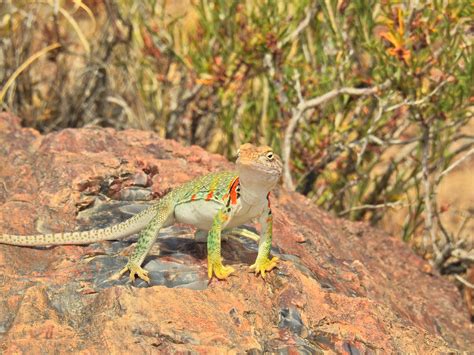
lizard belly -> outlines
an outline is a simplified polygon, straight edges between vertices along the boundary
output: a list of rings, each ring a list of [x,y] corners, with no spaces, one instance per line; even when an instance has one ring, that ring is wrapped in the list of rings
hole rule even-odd
[[[174,213],[175,217],[178,222],[183,223],[190,224],[200,229],[207,230],[211,228],[214,218],[217,213],[222,206],[223,205],[215,201],[197,200],[180,204],[175,207]]]

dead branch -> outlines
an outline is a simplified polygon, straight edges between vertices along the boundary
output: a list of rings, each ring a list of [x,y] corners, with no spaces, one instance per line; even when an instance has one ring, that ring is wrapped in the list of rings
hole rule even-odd
[[[457,248],[453,250],[452,250],[451,254],[454,258],[455,257],[461,261],[468,263],[474,264],[474,252],[469,252],[463,249]]]
[[[307,12],[305,17],[299,24],[293,32],[292,32],[288,35],[282,40],[278,43],[278,47],[281,48],[288,43],[293,41],[294,39],[298,37],[300,33],[304,31],[304,30],[309,24],[311,20],[314,16],[315,15],[318,8],[318,2],[315,1],[312,5],[308,7]]]
[[[455,278],[463,284],[468,287],[474,289],[474,284],[471,283],[466,280],[465,279],[458,275],[454,275]]]
[[[441,253],[436,244],[436,234],[434,229],[433,218],[432,191],[429,167],[430,145],[430,124],[423,124],[423,132],[422,147],[423,151],[422,156],[422,178],[424,189],[425,220],[425,233],[423,241],[423,246],[425,250],[428,250],[428,245],[430,241],[437,258]]]
[[[402,200],[397,201],[393,202],[388,202],[380,204],[370,205],[372,204],[366,204],[350,208],[343,211],[337,215],[342,216],[354,211],[360,210],[371,209],[390,208],[403,207],[407,207],[409,204]]]
[[[426,102],[426,101],[434,95],[447,83],[448,83],[448,80],[444,80],[439,84],[429,93],[423,97],[415,101],[405,100],[403,102],[399,103],[387,108],[385,112],[389,112],[397,109],[403,106],[419,106]]]
[[[458,166],[464,161],[468,158],[473,154],[474,154],[474,148],[471,148],[463,157],[457,160],[447,168],[439,174],[436,180],[436,184],[438,184],[445,175],[446,175]]]
[[[283,182],[285,187],[289,190],[294,190],[295,188],[290,171],[291,143],[295,131],[298,124],[307,110],[314,108],[340,95],[345,94],[355,96],[366,96],[375,94],[384,89],[388,88],[391,82],[388,80],[382,84],[374,87],[366,88],[361,88],[345,87],[332,90],[322,95],[306,101],[301,94],[301,89],[298,94],[300,101],[296,108],[292,109],[293,113],[285,132],[282,149],[283,171]],[[299,87],[299,82],[296,86],[297,90]]]

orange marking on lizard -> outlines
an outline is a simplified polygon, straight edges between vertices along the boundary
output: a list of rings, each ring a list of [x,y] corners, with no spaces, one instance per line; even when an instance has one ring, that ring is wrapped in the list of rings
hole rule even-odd
[[[236,190],[239,185],[239,179],[238,176],[233,182],[230,191],[231,204],[233,204],[233,205],[237,203],[237,192]]]
[[[196,194],[193,194],[191,197],[191,201],[195,201],[196,199]]]
[[[209,201],[213,196],[213,191],[211,190],[206,197],[206,201]]]

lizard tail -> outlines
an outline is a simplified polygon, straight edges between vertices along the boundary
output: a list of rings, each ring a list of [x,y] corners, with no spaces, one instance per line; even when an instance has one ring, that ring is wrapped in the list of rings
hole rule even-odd
[[[157,213],[159,203],[148,208],[127,220],[123,222],[106,228],[83,231],[47,234],[27,235],[20,235],[0,234],[0,244],[5,244],[21,246],[38,246],[75,244],[73,245],[88,244],[99,241],[118,239],[128,236],[137,232],[149,223]]]

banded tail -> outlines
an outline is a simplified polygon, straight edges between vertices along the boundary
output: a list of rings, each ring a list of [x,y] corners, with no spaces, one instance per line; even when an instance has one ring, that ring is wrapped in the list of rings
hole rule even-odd
[[[99,241],[118,239],[131,235],[139,231],[149,223],[157,213],[161,202],[158,203],[148,208],[127,220],[118,224],[106,228],[72,232],[46,234],[28,235],[18,235],[0,234],[0,244],[5,244],[21,246],[34,246],[57,245],[68,245],[72,244],[77,245],[84,244],[88,244]]]

